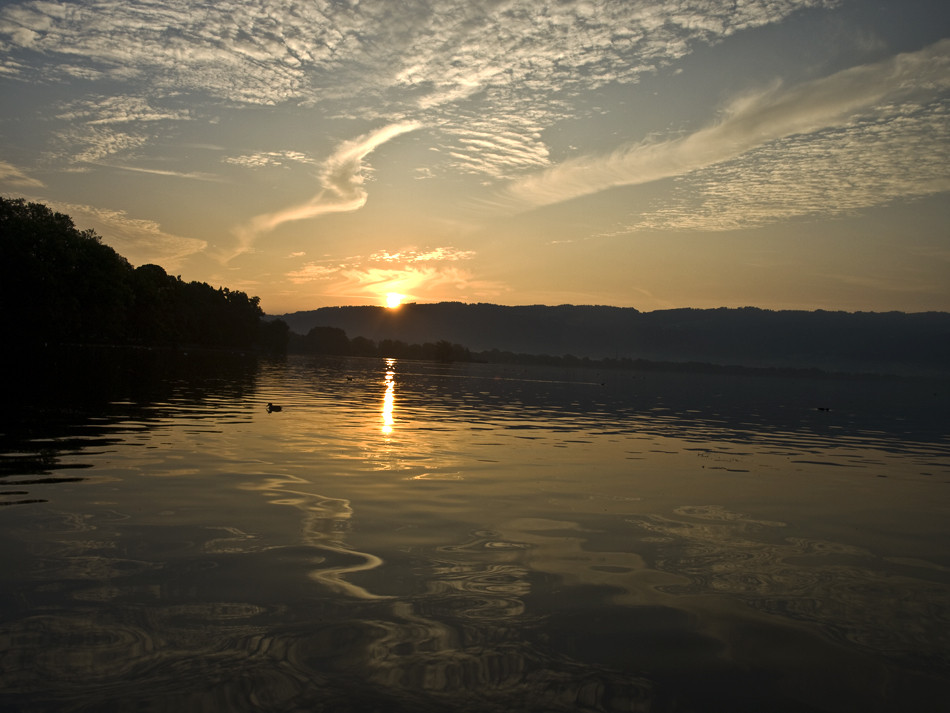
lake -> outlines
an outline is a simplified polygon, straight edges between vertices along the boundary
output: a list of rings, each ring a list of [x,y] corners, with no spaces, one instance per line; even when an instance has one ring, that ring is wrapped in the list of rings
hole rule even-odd
[[[98,352],[54,357],[38,376],[9,378],[0,456],[0,711],[943,711],[950,682],[950,389],[944,380],[795,378],[298,357],[269,361],[215,354]]]

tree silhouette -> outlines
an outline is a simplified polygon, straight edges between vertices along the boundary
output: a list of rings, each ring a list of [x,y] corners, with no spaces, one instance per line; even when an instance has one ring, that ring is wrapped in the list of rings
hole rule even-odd
[[[129,274],[131,269],[127,261],[102,242],[96,232],[78,230],[69,216],[54,212],[45,206],[20,199],[0,199],[0,297],[9,316],[8,333],[20,341],[75,340],[85,336],[92,340],[106,340],[114,338],[123,331],[130,294]]]
[[[270,349],[282,350],[286,345],[288,329],[280,320],[263,329],[259,298],[223,287],[215,288],[203,282],[184,283],[179,277],[169,276],[161,266],[149,264],[133,269],[126,259],[104,244],[94,230],[78,231],[70,217],[37,203],[0,197],[0,294],[7,316],[7,336],[20,345],[51,343],[97,343],[157,345],[185,344],[243,349],[265,345]]]

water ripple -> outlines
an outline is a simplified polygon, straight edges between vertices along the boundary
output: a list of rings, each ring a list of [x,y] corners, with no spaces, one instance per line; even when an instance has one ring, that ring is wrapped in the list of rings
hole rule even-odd
[[[675,595],[712,593],[736,597],[755,609],[819,625],[828,635],[877,655],[883,655],[932,672],[944,671],[950,664],[950,603],[946,581],[934,582],[925,574],[916,577],[908,567],[903,574],[864,548],[819,539],[780,536],[781,523],[757,520],[715,506],[689,506],[676,509],[674,516],[642,515],[628,520],[644,533],[654,552],[655,568],[688,578],[688,584],[662,585],[658,589]]]

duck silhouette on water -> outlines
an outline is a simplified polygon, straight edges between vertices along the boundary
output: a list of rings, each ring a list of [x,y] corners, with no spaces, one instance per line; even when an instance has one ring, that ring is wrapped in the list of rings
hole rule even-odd
[[[282,406],[278,405],[268,402],[266,406],[267,413],[278,412],[282,411]]]

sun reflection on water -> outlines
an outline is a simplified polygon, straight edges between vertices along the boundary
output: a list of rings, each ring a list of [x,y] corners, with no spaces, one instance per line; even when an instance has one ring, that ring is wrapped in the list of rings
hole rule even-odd
[[[394,404],[395,380],[394,382],[396,360],[391,358],[386,359],[385,390],[382,413],[382,418],[383,424],[381,430],[382,434],[388,436],[393,432],[394,420],[393,414]]]

